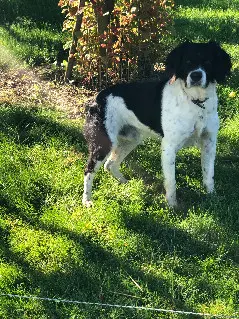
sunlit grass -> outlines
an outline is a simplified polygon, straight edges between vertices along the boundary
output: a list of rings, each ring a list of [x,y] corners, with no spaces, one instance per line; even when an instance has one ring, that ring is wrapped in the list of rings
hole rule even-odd
[[[235,31],[238,14],[224,1],[219,2],[209,1],[206,8],[202,9],[203,1],[197,4],[200,9],[177,8],[177,38],[179,42],[187,34],[191,40],[209,40],[213,35],[233,57],[233,75],[226,85],[219,86],[219,111],[221,126],[219,134],[215,172],[216,193],[210,196],[206,194],[202,184],[200,153],[195,147],[178,153],[176,164],[178,200],[180,205],[177,210],[168,209],[165,201],[160,156],[160,144],[152,140],[137,148],[122,166],[122,171],[131,179],[127,185],[121,185],[101,169],[95,179],[93,193],[94,206],[90,209],[83,208],[81,204],[84,170],[87,158],[87,148],[81,132],[83,123],[82,119],[71,121],[64,112],[54,111],[54,106],[39,104],[37,99],[29,100],[27,104],[14,102],[0,103],[0,288],[2,293],[10,293],[76,300],[133,305],[230,315],[238,313],[239,287],[239,217],[239,155],[238,50]],[[40,319],[53,318],[62,319],[148,318],[186,319],[184,315],[170,315],[144,311],[135,311],[76,305],[0,297],[0,317],[4,319]],[[7,29],[0,28],[1,44],[8,46],[7,50],[0,47],[0,65],[12,68],[17,67],[18,57],[26,58],[30,64],[45,60],[50,61],[53,57],[49,43],[59,41],[58,35],[45,24],[43,30],[28,20],[20,20]],[[192,7],[194,1],[185,1],[181,3]],[[16,47],[15,55],[11,50]]]
[[[188,7],[177,10],[176,17],[176,26],[180,37],[182,37],[194,40],[205,41],[209,39],[218,41],[224,43],[233,44],[237,44],[238,40],[238,36],[239,12],[231,9],[226,10],[209,8],[207,11],[205,8],[193,8]]]
[[[26,61],[30,65],[38,65],[43,63],[47,63],[56,61],[57,54],[61,48],[62,44],[63,36],[59,29],[54,28],[46,23],[37,24],[28,18],[19,18],[13,23],[8,25],[0,26],[0,44],[5,46],[9,49],[19,58]]]
[[[94,186],[94,208],[87,210],[81,206],[81,196],[83,188],[83,171],[86,160],[86,150],[81,136],[75,133],[81,129],[81,121],[73,123],[65,118],[63,113],[50,110],[9,105],[1,105],[0,113],[1,123],[0,170],[1,228],[1,287],[6,292],[73,299],[80,299],[98,302],[101,294],[105,301],[127,304],[141,304],[150,306],[230,314],[237,310],[236,302],[239,290],[238,273],[238,220],[237,216],[238,202],[238,173],[235,168],[230,171],[235,156],[238,156],[238,150],[232,155],[229,148],[225,148],[224,144],[236,146],[238,141],[233,133],[238,117],[227,120],[219,138],[219,155],[216,165],[216,182],[217,194],[212,197],[205,195],[202,187],[199,154],[196,149],[182,151],[177,158],[177,170],[179,199],[183,206],[175,212],[167,208],[162,193],[162,178],[154,178],[160,170],[160,155],[158,143],[150,141],[133,153],[123,168],[133,179],[126,185],[122,185],[101,170],[97,176]],[[73,313],[80,318],[97,318],[131,316],[127,311],[103,310],[88,307],[86,313],[73,306],[63,306],[47,305],[41,302],[10,300],[6,298],[3,302],[2,317],[25,318],[19,306],[33,318],[44,318],[44,313],[57,314],[57,318],[74,318]],[[141,312],[134,318],[148,318],[147,313]],[[145,178],[140,177],[141,165],[146,172]],[[156,314],[151,313],[149,318],[157,318]],[[224,157],[231,160],[224,163]]]

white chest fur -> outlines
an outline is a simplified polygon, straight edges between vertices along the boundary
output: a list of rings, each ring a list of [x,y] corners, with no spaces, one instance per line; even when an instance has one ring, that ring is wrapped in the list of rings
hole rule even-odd
[[[215,84],[211,84],[206,88],[193,87],[189,89],[186,88],[182,80],[178,79],[172,84],[166,84],[163,94],[162,107],[162,123],[164,135],[164,139],[168,140],[177,149],[197,143],[205,132],[217,132],[219,125],[217,110],[217,103],[216,86]],[[198,100],[202,101],[206,100],[201,107],[193,103],[192,100]]]

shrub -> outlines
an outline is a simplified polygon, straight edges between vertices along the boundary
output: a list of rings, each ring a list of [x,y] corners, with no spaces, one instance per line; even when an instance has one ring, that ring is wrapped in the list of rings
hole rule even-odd
[[[159,61],[159,57],[163,58],[163,45],[172,25],[171,15],[173,4],[172,0],[150,0],[146,1],[132,0],[99,0],[83,1],[84,6],[79,6],[79,1],[69,0],[60,0],[59,3],[66,15],[64,23],[63,29],[70,34],[74,29],[75,21],[75,17],[78,13],[82,15],[81,25],[80,29],[77,33],[78,43],[74,56],[76,64],[75,68],[84,84],[93,87],[101,87],[120,80],[129,80],[138,76],[143,77],[147,77],[151,75],[155,63]],[[71,40],[65,45],[70,46]]]

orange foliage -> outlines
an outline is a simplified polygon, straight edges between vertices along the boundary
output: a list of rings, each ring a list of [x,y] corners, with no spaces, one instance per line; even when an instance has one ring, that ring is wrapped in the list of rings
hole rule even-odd
[[[172,14],[173,0],[149,0],[145,1],[135,0],[114,0],[114,7],[112,12],[104,12],[103,8],[104,0],[86,0],[83,10],[83,17],[76,55],[77,64],[76,68],[85,84],[89,84],[94,87],[100,87],[119,80],[128,80],[134,76],[139,66],[140,59],[149,60],[152,65],[156,62],[161,52],[161,46],[165,38],[170,32],[170,28],[172,24]],[[63,27],[64,30],[70,33],[73,29],[75,21],[73,15],[77,14],[79,1],[60,0],[59,5],[66,16]],[[99,17],[110,15],[108,24],[104,31],[100,35],[99,28]],[[102,51],[107,54],[102,56]]]

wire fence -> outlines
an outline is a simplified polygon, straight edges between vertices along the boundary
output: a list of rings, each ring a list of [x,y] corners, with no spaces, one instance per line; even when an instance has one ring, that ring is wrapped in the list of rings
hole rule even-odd
[[[42,297],[30,295],[23,295],[4,293],[0,293],[0,297],[5,297],[23,299],[46,301],[58,303],[64,303],[80,305],[93,306],[107,308],[113,308],[124,309],[137,310],[155,312],[168,313],[175,314],[179,314],[191,316],[198,316],[212,318],[237,319],[239,319],[239,313],[234,313],[233,315],[213,314],[187,311],[158,308],[141,306],[127,305],[114,304],[106,303],[91,302],[83,301],[71,300],[58,298],[54,298]]]

